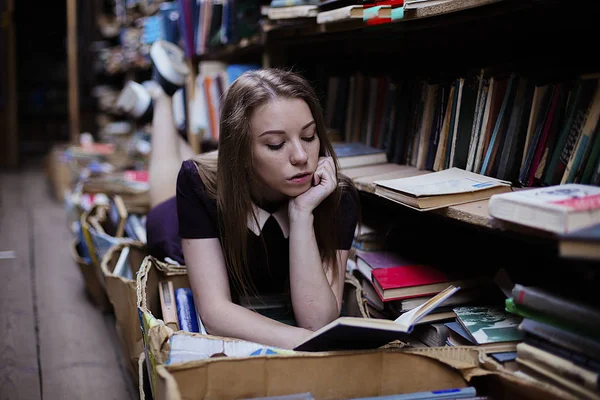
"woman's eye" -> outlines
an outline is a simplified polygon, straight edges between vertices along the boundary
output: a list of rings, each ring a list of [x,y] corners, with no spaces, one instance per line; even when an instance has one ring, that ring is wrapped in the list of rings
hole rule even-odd
[[[313,136],[303,138],[303,140],[307,142],[311,142],[315,140],[316,138],[316,134],[311,135]]]
[[[267,144],[267,147],[272,150],[276,150],[281,149],[284,143],[283,141],[282,143],[275,145]]]

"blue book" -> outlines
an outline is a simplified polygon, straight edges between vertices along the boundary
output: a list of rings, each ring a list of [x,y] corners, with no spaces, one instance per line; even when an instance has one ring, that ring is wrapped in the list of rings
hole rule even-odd
[[[353,400],[428,400],[456,399],[476,397],[476,389],[473,387],[466,387],[464,388],[454,388],[450,389],[429,391],[409,393],[402,394],[388,395],[372,397],[358,398]]]
[[[198,319],[192,291],[190,288],[179,288],[175,290],[175,298],[178,321],[180,330],[192,332],[199,332]]]

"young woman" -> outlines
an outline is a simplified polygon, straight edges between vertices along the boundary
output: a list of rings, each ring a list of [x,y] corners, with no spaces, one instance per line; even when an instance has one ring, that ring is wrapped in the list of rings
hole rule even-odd
[[[164,215],[172,215],[175,204],[183,256],[199,313],[208,332],[214,335],[234,337],[284,348],[294,348],[313,332],[340,316],[346,262],[358,216],[358,197],[351,181],[338,173],[337,162],[327,134],[320,104],[311,85],[297,73],[276,69],[263,69],[244,73],[227,90],[223,97],[218,152],[202,154],[181,164],[176,183],[176,203],[168,199],[155,207]],[[244,299],[282,294],[292,312],[292,322],[284,323],[240,305]],[[151,222],[153,210],[149,215],[149,246],[152,253]],[[175,259],[176,250],[158,252]]]

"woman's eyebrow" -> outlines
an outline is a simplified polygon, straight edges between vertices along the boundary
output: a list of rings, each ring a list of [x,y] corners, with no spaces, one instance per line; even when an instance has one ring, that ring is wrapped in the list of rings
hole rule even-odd
[[[316,123],[315,122],[313,119],[312,121],[308,123],[300,129],[303,130],[305,130],[306,129],[312,125]]]
[[[281,130],[269,130],[260,134],[259,137],[262,137],[263,135],[272,134],[285,134],[285,131]],[[315,124],[315,122],[314,120],[304,125],[301,129],[301,131],[306,129]]]
[[[263,135],[272,134],[285,134],[285,131],[281,130],[269,130],[260,134],[259,137],[262,137]]]

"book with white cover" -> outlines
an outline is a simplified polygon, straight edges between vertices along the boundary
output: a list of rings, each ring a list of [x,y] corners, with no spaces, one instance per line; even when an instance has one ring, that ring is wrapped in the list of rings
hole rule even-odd
[[[509,193],[495,195],[491,197],[488,206],[490,215],[495,218],[546,231],[563,234],[593,225],[600,222],[600,187],[581,184],[564,184],[545,187],[521,190]]]
[[[363,19],[363,5],[350,5],[348,6],[342,7],[326,11],[318,12],[317,17],[317,23],[320,24],[342,21],[353,19]]]
[[[448,169],[412,177],[375,181],[375,194],[385,197],[418,210],[428,210],[490,198],[494,194],[512,191],[511,183],[454,167]]]
[[[272,20],[281,19],[301,18],[316,17],[318,10],[318,5],[301,5],[299,6],[277,7],[269,7],[267,13],[268,18]]]

